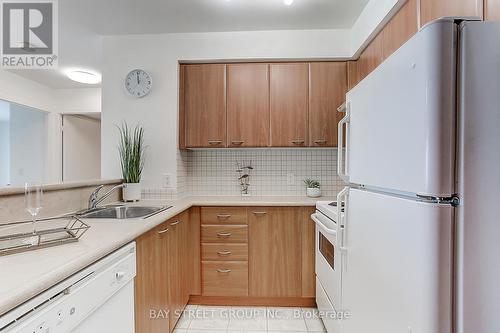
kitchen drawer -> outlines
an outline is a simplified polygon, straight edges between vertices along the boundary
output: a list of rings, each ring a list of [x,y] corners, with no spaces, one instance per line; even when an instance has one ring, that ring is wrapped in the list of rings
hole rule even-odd
[[[202,243],[247,243],[248,237],[248,226],[238,226],[230,225],[226,226],[214,225],[202,225],[201,228],[201,239]]]
[[[230,261],[202,261],[202,285],[203,283],[202,294],[205,296],[248,296],[248,262]]]
[[[213,260],[220,261],[218,260],[233,261],[248,261],[248,244],[202,244],[202,260]]]
[[[247,225],[247,211],[245,207],[201,207],[201,224],[219,224],[223,225],[230,224],[241,224]]]

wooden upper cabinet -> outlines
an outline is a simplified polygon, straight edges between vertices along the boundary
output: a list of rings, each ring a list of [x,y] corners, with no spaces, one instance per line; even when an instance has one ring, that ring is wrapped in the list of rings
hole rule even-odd
[[[337,108],[345,101],[345,97],[347,90],[347,66],[346,62],[315,62],[310,64],[310,80],[309,103],[309,146],[314,147],[337,147],[337,125],[342,115],[337,112]]]
[[[357,61],[348,61],[347,64],[347,85],[349,91],[359,83],[358,79],[357,68]]]
[[[421,26],[423,26],[427,23],[435,19],[442,17],[454,16],[463,17],[474,17],[483,18],[483,0],[420,0]]]
[[[301,207],[256,207],[248,209],[249,237],[249,296],[268,297],[302,297],[302,254],[301,243],[302,227],[301,218]]]
[[[386,59],[400,47],[418,31],[418,0],[408,0],[393,18],[387,23],[382,32],[383,55],[383,59]]]
[[[269,117],[269,75],[268,64],[247,63],[249,64],[227,64],[227,128],[228,140],[227,145],[230,147],[264,147],[269,146],[269,134],[270,130]]]
[[[361,54],[359,59],[357,61],[356,68],[356,72],[357,76],[355,81],[359,82],[365,78],[368,75],[383,62],[384,58],[382,32],[376,36]]]
[[[307,123],[308,105],[308,63],[274,63],[270,65],[270,106],[271,146],[276,147],[299,147],[307,146],[307,131],[308,127]]]
[[[226,147],[226,109],[225,86],[225,64],[189,64],[182,67],[181,75],[184,89],[181,93],[184,98],[182,103],[185,120],[185,133],[186,139],[185,144],[187,148],[204,147]]]
[[[485,5],[484,11],[485,15],[484,19],[488,21],[500,21],[500,0],[484,0],[484,7]]]

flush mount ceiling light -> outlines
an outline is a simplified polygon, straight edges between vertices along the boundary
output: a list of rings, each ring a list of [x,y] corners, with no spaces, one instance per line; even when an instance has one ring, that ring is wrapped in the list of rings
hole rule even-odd
[[[284,4],[288,6],[292,5],[293,4],[293,0],[283,0]]]
[[[101,78],[100,75],[93,73],[81,70],[74,70],[66,73],[69,79],[70,79],[77,82],[87,84],[97,84],[101,82]]]

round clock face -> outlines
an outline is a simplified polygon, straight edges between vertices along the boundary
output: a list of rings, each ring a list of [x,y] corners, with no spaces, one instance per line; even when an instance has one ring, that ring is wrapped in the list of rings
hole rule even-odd
[[[152,80],[150,75],[145,70],[135,69],[130,72],[126,77],[125,82],[125,86],[128,92],[132,95],[136,97],[143,97],[147,95],[151,91],[152,85]]]

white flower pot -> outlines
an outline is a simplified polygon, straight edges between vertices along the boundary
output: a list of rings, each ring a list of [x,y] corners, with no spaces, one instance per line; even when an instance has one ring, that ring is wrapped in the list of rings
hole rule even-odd
[[[316,198],[321,196],[321,189],[319,188],[307,188],[306,193],[308,197]]]
[[[123,201],[127,202],[138,201],[141,199],[141,187],[140,183],[125,183],[125,185],[122,192],[123,194]]]

